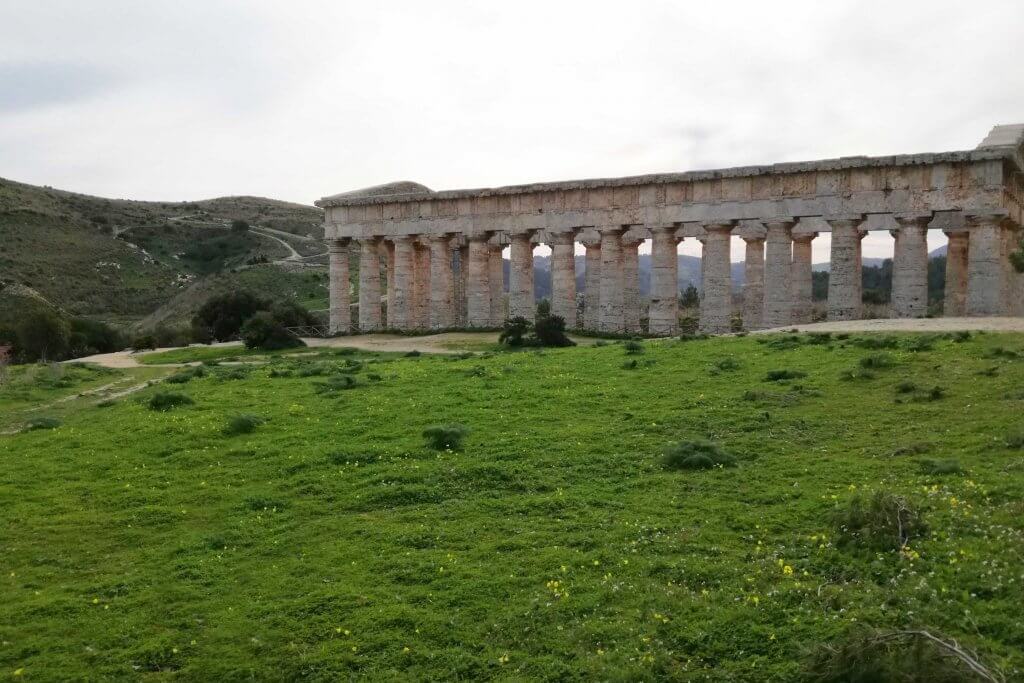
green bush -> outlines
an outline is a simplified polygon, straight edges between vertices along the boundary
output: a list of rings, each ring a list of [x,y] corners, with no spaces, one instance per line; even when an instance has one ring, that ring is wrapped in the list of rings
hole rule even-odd
[[[718,445],[707,441],[696,440],[694,441],[684,441],[671,445],[665,449],[661,462],[666,469],[679,470],[709,469],[716,467],[731,467],[736,465],[736,458],[725,451]]]
[[[1005,439],[1006,446],[1011,449],[1024,449],[1024,429],[1018,429],[1018,430],[1007,435]]]
[[[249,414],[243,414],[230,417],[223,430],[224,434],[230,436],[245,434],[253,432],[255,428],[265,422],[264,418]]]
[[[810,652],[801,678],[808,683],[973,683],[1002,681],[1002,677],[985,667],[976,655],[958,645],[954,640],[922,630],[879,631],[859,624],[851,628],[833,642],[821,645]]]
[[[149,398],[147,404],[149,409],[157,411],[165,411],[170,410],[176,407],[194,404],[194,401],[187,395],[176,392],[158,392]]]
[[[740,362],[734,358],[729,357],[718,360],[713,363],[713,370],[720,372],[729,372],[738,370],[742,367]]]
[[[833,518],[838,546],[855,546],[878,551],[897,550],[907,545],[910,540],[925,535],[927,528],[921,516],[905,498],[885,491],[877,491],[868,498],[861,494],[854,495],[847,503],[834,511]]]
[[[898,383],[895,388],[897,393],[903,394],[912,393],[917,390],[917,386],[914,382],[907,380]]]
[[[431,426],[425,429],[422,434],[426,442],[427,447],[437,450],[461,450],[464,438],[469,434],[469,429],[462,424],[454,423],[452,424]]]
[[[419,357],[423,354],[420,351],[416,350],[412,350],[404,354],[405,357]]]
[[[203,366],[191,366],[167,377],[164,381],[173,384],[181,384],[189,382],[193,379],[205,376],[206,372]]]
[[[337,374],[329,377],[326,381],[314,383],[314,388],[317,394],[333,394],[342,391],[353,389],[358,386],[358,381],[353,375],[347,374]]]
[[[922,334],[911,337],[904,342],[903,348],[911,352],[923,352],[933,350],[935,342],[939,339],[934,335],[928,335]]]
[[[538,303],[536,313],[536,320],[534,326],[534,334],[537,344],[544,347],[563,347],[576,346],[574,342],[566,336],[566,327],[565,320],[560,316],[551,314],[549,301],[545,299]]]
[[[773,382],[780,381],[784,381],[803,378],[807,376],[807,373],[803,371],[786,369],[782,369],[778,370],[772,370],[767,372],[764,380]]]
[[[237,338],[244,323],[258,311],[266,311],[270,306],[269,301],[244,290],[216,295],[208,299],[198,310],[193,318],[193,327],[207,330],[210,339],[218,341],[227,341]]]
[[[921,469],[922,473],[930,475],[960,474],[963,470],[961,465],[958,460],[954,459],[935,460],[931,459],[925,459],[918,463]]]
[[[527,337],[533,326],[531,322],[525,318],[520,316],[505,319],[499,338],[499,343],[514,347],[525,346]]]
[[[640,354],[644,353],[644,347],[642,343],[636,340],[629,340],[623,343],[623,347],[626,353],[632,355]]]
[[[245,346],[250,349],[277,350],[291,348],[304,347],[305,343],[289,330],[269,311],[258,311],[245,321],[241,329],[241,335]]]
[[[860,367],[866,369],[884,369],[893,367],[896,363],[894,358],[890,354],[884,353],[878,353],[862,357],[859,362]]]
[[[59,419],[47,416],[40,416],[29,420],[26,425],[26,431],[43,430],[48,430],[57,428],[62,424]]]

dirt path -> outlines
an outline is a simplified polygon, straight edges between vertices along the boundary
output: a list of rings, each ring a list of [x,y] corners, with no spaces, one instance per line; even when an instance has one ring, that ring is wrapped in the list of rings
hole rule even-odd
[[[825,322],[795,325],[756,331],[755,334],[779,332],[796,329],[802,332],[947,332],[964,330],[975,331],[1008,332],[1024,332],[1024,318],[996,317],[988,318],[945,317],[939,318],[904,319],[879,319]]]

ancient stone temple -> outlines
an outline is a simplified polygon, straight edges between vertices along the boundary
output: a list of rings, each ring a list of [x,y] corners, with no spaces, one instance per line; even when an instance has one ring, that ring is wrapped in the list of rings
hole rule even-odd
[[[677,251],[680,241],[693,238],[702,244],[700,328],[710,334],[730,331],[735,304],[747,330],[809,321],[811,313],[811,243],[820,233],[832,233],[827,318],[837,320],[861,318],[861,240],[870,230],[889,230],[894,236],[892,310],[897,317],[925,316],[927,304],[927,230],[943,230],[948,237],[945,315],[991,316],[1024,314],[1024,279],[1011,266],[1009,256],[1017,247],[1024,197],[1024,125],[996,126],[975,150],[879,157],[861,157],[680,173],[543,183],[495,188],[435,191],[413,182],[399,182],[326,197],[316,203],[325,210],[325,234],[330,255],[330,329],[337,334],[352,331],[348,260],[353,249],[359,254],[358,331],[498,327],[507,316],[533,317],[534,303],[533,250],[539,243],[551,246],[551,309],[572,327],[611,332],[642,332],[637,263],[639,245],[651,239],[652,273],[646,320],[650,334],[672,335],[678,327]],[[730,271],[730,243],[734,237],[745,241],[745,285],[734,293]],[[576,292],[576,244],[585,249],[583,288]],[[507,246],[511,257],[506,311],[502,252]],[[578,315],[577,295],[583,295],[584,310]]]

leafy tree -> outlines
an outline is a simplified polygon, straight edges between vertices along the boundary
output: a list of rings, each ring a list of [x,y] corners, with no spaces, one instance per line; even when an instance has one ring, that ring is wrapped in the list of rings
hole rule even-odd
[[[693,308],[699,306],[699,293],[696,287],[691,283],[683,292],[680,301],[680,306],[683,308]]]
[[[241,330],[241,336],[246,347],[252,349],[273,350],[305,346],[304,342],[291,332],[269,311],[258,311],[245,322]]]
[[[193,328],[205,329],[210,339],[218,341],[226,341],[237,338],[244,323],[258,311],[270,309],[270,302],[247,291],[238,291],[213,296],[198,310],[192,320]]]
[[[537,305],[536,321],[534,327],[534,334],[538,345],[543,346],[562,347],[576,345],[565,333],[566,322],[562,317],[551,314],[549,300],[543,299]]]
[[[43,360],[60,360],[67,353],[70,336],[70,329],[68,323],[52,310],[37,308],[22,315],[16,326],[17,336],[16,352],[24,361]]]
[[[250,227],[249,223],[247,221],[240,219],[236,219],[231,222],[231,231],[237,233],[244,233],[249,231]]]
[[[124,338],[118,330],[105,323],[85,318],[75,318],[70,321],[69,351],[72,358],[100,353],[108,353],[117,351],[124,347]]]
[[[499,343],[505,344],[515,347],[523,346],[526,341],[526,337],[533,327],[532,323],[524,317],[516,316],[505,320],[502,331],[499,336]]]
[[[318,322],[315,316],[308,311],[305,307],[291,300],[276,301],[269,309],[274,318],[282,325],[286,327],[297,327],[314,325]]]

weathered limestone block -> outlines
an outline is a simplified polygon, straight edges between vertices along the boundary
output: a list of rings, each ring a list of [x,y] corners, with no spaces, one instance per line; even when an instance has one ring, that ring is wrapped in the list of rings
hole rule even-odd
[[[791,310],[791,322],[799,324],[813,322],[813,305],[812,296],[813,284],[812,243],[816,233],[808,235],[794,235],[793,242],[791,280],[792,305]]]
[[[701,310],[700,327],[702,332],[710,334],[726,333],[730,331],[732,306],[731,293],[730,236],[736,221],[722,223],[711,223],[703,225],[706,232],[703,253],[703,297]]]
[[[966,315],[967,286],[968,278],[968,245],[969,239],[967,231],[962,230],[946,231],[948,240],[946,268],[944,306],[944,315],[948,317],[961,317]]]
[[[552,294],[551,305],[552,314],[563,318],[567,329],[573,329],[577,327],[576,287],[574,240],[572,233],[554,233],[549,238],[552,251],[551,266]]]
[[[828,294],[828,320],[855,320],[861,317],[861,236],[860,226],[864,221],[863,216],[828,217],[826,219],[831,228],[831,261]]]
[[[469,260],[469,251],[468,244],[458,248],[457,252],[459,265],[458,278],[456,282],[457,295],[456,293],[455,303],[458,325],[462,327],[468,327],[468,282]]]
[[[794,219],[775,219],[764,222],[767,233],[765,244],[764,307],[763,325],[768,328],[785,326],[791,323],[792,292],[790,279],[792,268],[792,229],[795,223]]]
[[[649,322],[648,329],[651,334],[669,336],[678,332],[678,240],[675,226],[652,227],[652,253],[651,298],[649,310]]]
[[[381,302],[380,251],[381,239],[374,237],[360,240],[359,301],[359,327],[361,332],[373,332],[381,329]]]
[[[522,317],[532,321],[535,316],[533,251],[532,232],[511,235],[509,286],[509,317]]]
[[[469,240],[468,266],[466,283],[467,291],[467,326],[481,328],[491,327],[492,323],[490,277],[490,254],[491,248],[485,236],[473,236]]]
[[[429,327],[436,330],[450,328],[455,326],[452,260],[451,241],[450,237],[445,235],[430,238],[429,315]]]
[[[639,282],[638,248],[641,243],[640,241],[623,239],[620,243],[622,251],[623,295],[623,323],[624,331],[630,333],[637,333],[641,331],[641,309]]]
[[[902,214],[894,216],[900,227],[892,233],[895,238],[892,281],[892,294],[893,316],[899,318],[909,318],[924,317],[927,312],[927,297],[928,293],[927,276],[928,272],[927,227],[933,216],[929,214]]]
[[[744,284],[742,289],[743,297],[742,317],[744,328],[749,331],[763,328],[763,316],[765,304],[764,297],[764,255],[765,239],[758,237],[744,238],[745,246]]]
[[[590,330],[595,330],[599,329],[600,313],[600,287],[601,245],[600,240],[592,243],[585,243],[585,261],[584,284],[585,289],[584,328]]]
[[[597,328],[604,332],[622,333],[624,326],[624,285],[621,240],[624,229],[620,227],[600,228],[601,242],[600,294],[600,315]]]
[[[330,334],[343,334],[351,331],[351,318],[349,296],[349,239],[328,240],[329,268],[329,325],[328,329]]]
[[[390,312],[394,307],[394,299],[395,285],[394,281],[395,265],[395,247],[393,241],[389,240],[383,240],[380,248],[386,264],[386,311],[388,317],[383,319],[383,322],[390,322]]]
[[[394,252],[393,294],[388,312],[388,328],[397,330],[412,329],[414,325],[415,249],[412,238],[407,237],[393,238]]]
[[[428,329],[430,322],[430,302],[431,252],[428,240],[418,240],[414,243],[415,255],[414,314],[414,328],[421,330]]]
[[[502,247],[491,243],[489,253],[489,276],[491,323],[491,327],[500,327],[506,318],[505,308],[504,273]]]
[[[965,215],[969,230],[967,302],[967,316],[996,316],[1005,314],[1005,281],[1008,276],[1008,264],[1004,259],[1004,224],[1006,217],[1004,212],[986,212]]]

